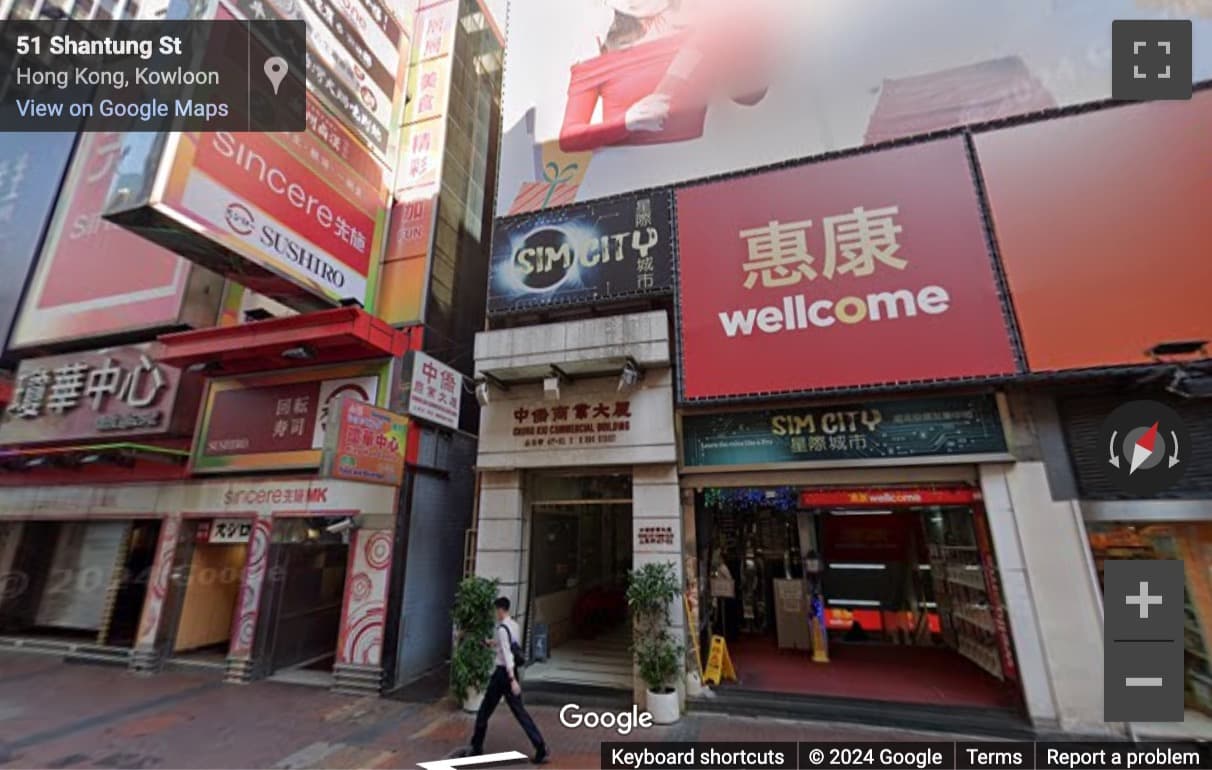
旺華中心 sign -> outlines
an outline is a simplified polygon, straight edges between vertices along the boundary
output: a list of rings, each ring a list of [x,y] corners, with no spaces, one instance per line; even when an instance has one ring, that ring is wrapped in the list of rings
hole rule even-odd
[[[181,397],[181,375],[178,369],[158,363],[150,346],[132,346],[24,360],[19,367],[15,380],[14,394],[0,429],[0,444],[9,444],[121,438],[165,434],[184,429],[188,411]]]
[[[321,473],[325,477],[397,486],[402,482],[407,445],[407,417],[375,407],[352,396],[344,396],[334,402],[329,419],[331,424],[327,431]]]
[[[494,229],[488,304],[488,312],[505,312],[552,305],[598,302],[622,296],[666,292],[672,289],[672,242],[669,193],[656,192],[638,197],[592,204],[500,223]]]
[[[847,460],[857,461],[928,456],[969,456],[981,454],[1003,454],[1008,451],[997,404],[993,396],[957,396],[909,400],[868,402],[859,404],[684,416],[682,426],[684,461],[686,467],[767,465]]]

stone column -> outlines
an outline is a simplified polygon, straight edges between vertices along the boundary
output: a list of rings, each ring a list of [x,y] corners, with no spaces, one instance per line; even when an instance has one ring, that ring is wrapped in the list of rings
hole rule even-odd
[[[163,520],[160,530],[145,596],[140,622],[130,664],[131,670],[140,674],[154,673],[160,666],[164,636],[167,631],[164,615],[173,567],[182,527],[180,515],[170,515]]]
[[[1042,461],[981,466],[981,483],[996,556],[1001,575],[1029,714],[1034,725],[1090,734],[1113,734],[1118,726],[1103,722],[1103,636],[1098,589],[1093,583],[1085,552],[1088,546],[1076,501],[1053,501]]]
[[[242,577],[240,595],[234,618],[227,662],[226,681],[234,683],[247,683],[253,678],[253,653],[255,637],[269,563],[269,557],[272,529],[272,519],[267,515],[261,515],[254,520],[249,540],[247,555]]]
[[[676,465],[644,465],[634,467],[632,496],[633,544],[633,567],[637,568],[649,563],[669,563],[673,565],[680,585],[684,587],[683,538],[681,499]],[[687,643],[685,613],[681,593],[669,607],[671,636],[683,647]],[[646,706],[646,687],[636,671],[634,682],[635,702],[642,708]],[[683,699],[685,694],[684,666],[677,685]]]
[[[383,675],[382,653],[394,542],[391,516],[364,517],[363,526],[352,533],[340,629],[334,669],[334,691],[354,695],[377,695],[381,692]]]
[[[476,547],[476,576],[499,580],[499,592],[511,600],[514,617],[522,628],[526,627],[528,576],[528,553],[524,547],[527,524],[524,508],[523,475],[519,470],[481,473],[481,479]]]

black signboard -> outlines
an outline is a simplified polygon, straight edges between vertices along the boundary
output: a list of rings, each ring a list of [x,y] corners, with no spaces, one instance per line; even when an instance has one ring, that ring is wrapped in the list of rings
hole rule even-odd
[[[826,461],[1004,453],[1008,451],[996,402],[992,396],[951,396],[923,399],[871,402],[828,406],[683,416],[682,429],[685,467],[779,464]]]
[[[672,292],[672,262],[671,195],[667,192],[655,192],[622,199],[593,203],[496,223],[487,310],[496,313],[535,309],[555,305],[594,304],[623,297]]]

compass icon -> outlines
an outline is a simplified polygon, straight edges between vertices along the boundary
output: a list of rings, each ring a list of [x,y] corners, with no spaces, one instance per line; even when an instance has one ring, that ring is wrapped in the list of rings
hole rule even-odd
[[[1190,447],[1190,433],[1173,408],[1157,401],[1140,400],[1125,403],[1112,412],[1104,421],[1100,433],[1107,457],[1108,473],[1117,486],[1134,495],[1152,495],[1170,486],[1181,478],[1185,469],[1183,460]]]

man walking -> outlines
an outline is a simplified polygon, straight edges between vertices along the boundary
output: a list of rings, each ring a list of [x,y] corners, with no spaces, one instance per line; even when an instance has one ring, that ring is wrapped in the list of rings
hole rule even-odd
[[[542,736],[522,702],[520,685],[515,666],[514,645],[519,644],[520,630],[517,623],[510,616],[510,599],[502,596],[494,601],[498,624],[494,633],[495,667],[482,703],[477,714],[475,728],[471,743],[471,751],[473,755],[483,754],[483,744],[489,719],[503,696],[509,708],[535,748],[534,764],[545,764],[548,760],[548,751]]]

